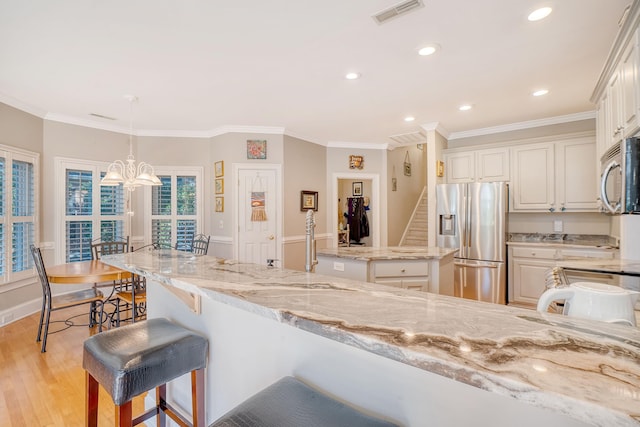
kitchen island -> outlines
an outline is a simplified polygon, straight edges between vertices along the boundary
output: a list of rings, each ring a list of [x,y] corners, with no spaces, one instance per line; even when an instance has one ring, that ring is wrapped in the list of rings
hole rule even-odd
[[[640,422],[640,330],[633,328],[497,305],[321,275],[221,260],[170,250],[104,256],[104,262],[147,277],[149,317],[165,317],[208,336],[211,345],[207,373],[207,419],[208,423],[256,392],[284,375],[292,375],[364,410],[408,426],[601,426],[639,426]],[[169,385],[169,397],[179,406],[189,407],[189,380],[182,378]],[[171,289],[191,297],[178,299]]]
[[[347,247],[330,248],[317,250],[318,265],[314,268],[316,273],[363,281],[377,283],[407,289],[420,290],[454,296],[453,276],[454,272],[454,254],[458,250],[454,249],[435,247],[376,247],[353,246]]]

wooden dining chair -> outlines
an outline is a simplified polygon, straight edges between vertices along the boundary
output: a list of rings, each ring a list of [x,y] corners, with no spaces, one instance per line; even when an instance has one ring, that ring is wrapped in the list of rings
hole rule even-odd
[[[47,336],[48,338],[51,312],[84,304],[91,304],[91,308],[89,314],[89,327],[93,327],[97,321],[100,333],[102,330],[102,320],[104,307],[103,296],[102,292],[94,288],[67,293],[59,296],[52,296],[50,285],[40,250],[41,249],[32,244],[30,247],[36,270],[38,274],[42,289],[42,306],[38,329],[37,342],[42,341],[41,352],[46,352]],[[99,317],[96,318],[97,306],[100,307]],[[71,326],[68,322],[63,330]]]

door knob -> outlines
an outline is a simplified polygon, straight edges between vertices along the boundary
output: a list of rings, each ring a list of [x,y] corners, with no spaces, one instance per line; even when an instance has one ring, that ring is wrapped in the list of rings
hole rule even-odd
[[[273,234],[268,236],[268,240],[274,240],[275,236]]]

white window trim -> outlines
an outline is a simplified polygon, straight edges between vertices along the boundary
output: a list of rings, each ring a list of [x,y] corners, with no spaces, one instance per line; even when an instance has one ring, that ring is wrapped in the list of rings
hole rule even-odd
[[[91,170],[93,174],[94,185],[100,181],[100,172],[106,172],[109,162],[104,162],[61,157],[54,157],[55,182],[54,199],[55,221],[56,226],[55,229],[55,263],[60,264],[65,262],[66,247],[66,177],[65,171],[68,169],[87,170]],[[94,207],[100,207],[100,192],[94,190],[92,203]],[[123,217],[125,234],[129,235],[128,224],[126,213]],[[95,227],[96,218],[100,218],[100,215],[91,215]],[[125,189],[125,203],[128,196]]]
[[[165,166],[158,167],[154,167],[155,176],[169,175],[173,177],[180,176],[196,176],[196,204],[197,208],[195,217],[196,221],[196,233],[203,233],[204,204],[203,196],[204,176],[204,168],[200,166],[192,166],[194,167],[185,166],[175,167]],[[150,187],[144,187],[144,208],[143,206],[144,215],[143,219],[144,223],[144,245],[152,244],[152,211],[151,207],[152,201],[152,192]],[[171,208],[175,208],[175,203]],[[175,217],[172,214],[172,219]]]
[[[40,209],[40,154],[38,153],[0,144],[0,156],[4,157],[6,161],[6,166],[5,185],[8,190],[5,194],[5,215],[0,217],[0,222],[5,225],[5,247],[0,249],[5,252],[5,268],[6,272],[5,276],[0,276],[0,290],[5,291],[17,288],[31,284],[34,281],[28,279],[35,277],[35,269],[31,269],[13,273],[11,270],[11,231],[8,227],[12,223],[5,220],[12,216],[12,204],[13,202],[11,197],[12,169],[9,165],[15,160],[27,162],[33,164],[34,176],[34,213],[32,220],[34,227],[34,244],[39,245],[40,225],[39,226]]]

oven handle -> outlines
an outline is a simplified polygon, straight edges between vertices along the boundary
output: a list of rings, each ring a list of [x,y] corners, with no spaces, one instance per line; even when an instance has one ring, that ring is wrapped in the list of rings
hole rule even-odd
[[[620,202],[618,201],[615,206],[612,206],[607,196],[606,191],[606,183],[610,173],[613,168],[621,166],[615,161],[611,161],[607,166],[603,172],[601,182],[601,199],[606,208],[610,211],[608,212],[615,214],[620,207]]]

